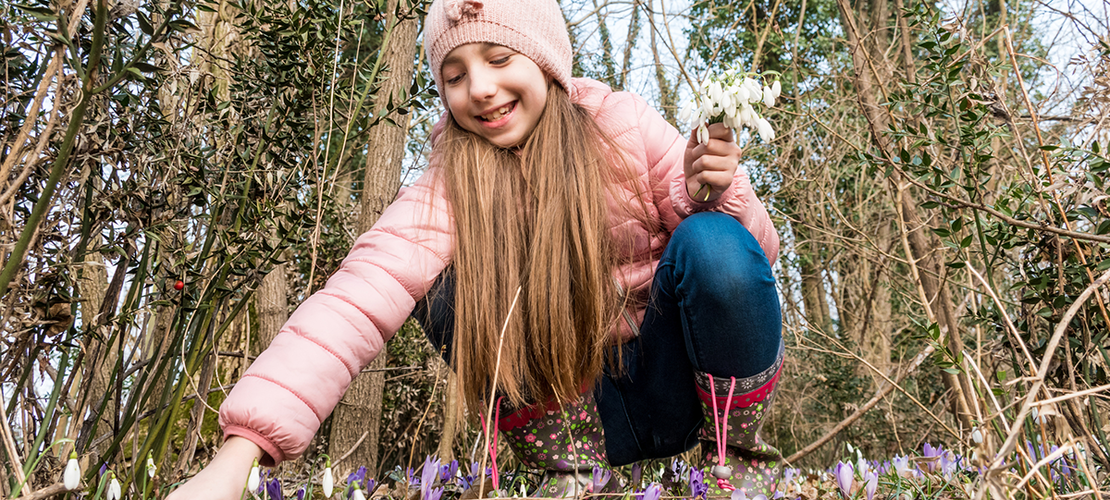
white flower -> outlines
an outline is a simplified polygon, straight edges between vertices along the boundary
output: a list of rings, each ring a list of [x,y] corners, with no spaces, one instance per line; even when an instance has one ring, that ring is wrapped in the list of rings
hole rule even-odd
[[[846,443],[846,446],[849,453],[853,453],[854,452],[854,448],[853,447],[850,443]]]
[[[360,487],[356,487],[353,492],[351,498],[351,500],[365,500],[365,497]]]
[[[64,487],[68,490],[74,490],[79,487],[80,483],[81,470],[77,460],[77,456],[75,452],[71,452],[70,456],[64,471],[63,478]]]
[[[771,142],[775,137],[775,133],[770,123],[764,117],[758,117],[755,121],[755,127],[760,138],[765,142]]]
[[[759,102],[762,98],[762,93],[761,88],[757,82],[753,79],[749,78],[745,78],[743,85],[747,88],[749,93],[748,102],[753,103]]]
[[[709,132],[707,127],[705,123],[702,123],[697,130],[697,136],[699,144],[707,144],[709,139]]]
[[[977,426],[971,433],[971,438],[975,444],[983,444],[983,437],[982,433]]]
[[[327,498],[331,498],[334,486],[334,478],[329,458],[326,465],[321,482],[324,495]]]
[[[110,472],[111,478],[108,485],[106,498],[109,500],[122,500],[122,492],[120,483],[113,473]]]
[[[156,474],[157,470],[157,467],[154,461],[152,453],[148,453],[146,464],[146,471],[149,478],[153,478]]]
[[[257,458],[253,463],[248,476],[247,485],[247,491],[252,493],[257,491],[260,485],[261,480],[259,467]]]
[[[773,107],[775,102],[775,98],[773,90],[769,86],[764,86],[762,92],[763,103],[768,107]]]
[[[780,81],[776,80],[777,81],[774,81],[771,87],[773,93],[775,98],[777,99],[781,94],[781,85]]]
[[[722,98],[724,94],[721,84],[717,81],[713,80],[709,85],[707,91],[709,99],[712,105],[711,115],[715,115],[721,112],[721,108]]]
[[[689,121],[692,115],[694,106],[694,102],[689,102],[683,107],[679,113],[678,117],[681,121],[685,122]]]
[[[737,117],[738,120],[741,125],[750,126],[754,126],[754,121],[758,116],[750,104],[745,102],[742,105],[739,113]]]
[[[750,94],[748,88],[743,85],[732,87],[732,93],[734,94],[737,103],[742,103],[747,102]]]

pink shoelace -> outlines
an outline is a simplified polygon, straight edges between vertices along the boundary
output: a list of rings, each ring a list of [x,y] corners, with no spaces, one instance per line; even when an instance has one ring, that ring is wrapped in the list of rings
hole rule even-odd
[[[714,415],[714,423],[717,442],[717,456],[718,466],[725,469],[725,454],[726,444],[724,438],[727,432],[727,425],[728,415],[736,383],[736,377],[730,377],[731,380],[729,392],[725,403],[723,423],[719,418],[719,414],[717,410],[717,401],[713,376],[709,375],[710,384]],[[728,479],[714,476],[716,478],[718,487],[723,490],[728,491],[734,491],[736,488],[729,483]]]
[[[500,396],[495,404],[495,410],[494,421],[486,425],[481,426],[484,434],[486,429],[492,427],[492,429],[488,432],[492,433],[489,448],[489,452],[491,460],[492,480],[493,486],[495,490],[499,490],[499,473],[497,463],[497,447],[498,431],[496,427],[497,423],[500,419],[500,408],[502,399]],[[479,414],[480,419],[485,420],[480,409]]]

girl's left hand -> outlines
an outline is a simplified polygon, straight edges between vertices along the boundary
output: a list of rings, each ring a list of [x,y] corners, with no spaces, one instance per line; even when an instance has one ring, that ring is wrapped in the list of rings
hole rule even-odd
[[[731,184],[741,157],[741,148],[736,144],[732,130],[719,123],[708,125],[709,139],[706,144],[699,144],[696,129],[692,131],[685,151],[684,168],[687,190],[691,198],[699,202],[708,202],[717,199]]]

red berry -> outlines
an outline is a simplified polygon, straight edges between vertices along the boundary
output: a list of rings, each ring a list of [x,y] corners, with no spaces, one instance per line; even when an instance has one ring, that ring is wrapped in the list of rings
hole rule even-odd
[[[184,287],[184,283],[181,281],[179,280],[174,283],[174,288],[177,290],[182,290]]]

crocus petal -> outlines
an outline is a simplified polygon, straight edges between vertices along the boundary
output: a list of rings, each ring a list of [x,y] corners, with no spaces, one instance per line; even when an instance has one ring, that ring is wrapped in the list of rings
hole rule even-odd
[[[74,490],[79,487],[81,473],[79,464],[75,453],[71,453],[70,457],[65,468],[63,476],[63,481],[64,485],[67,490]]]
[[[835,469],[835,472],[837,484],[841,492],[845,498],[851,498],[851,490],[854,480],[854,471],[852,466],[850,463],[838,462]]]
[[[872,500],[877,489],[878,476],[875,472],[869,471],[866,476],[866,483],[865,487],[866,497],[867,500]]]

